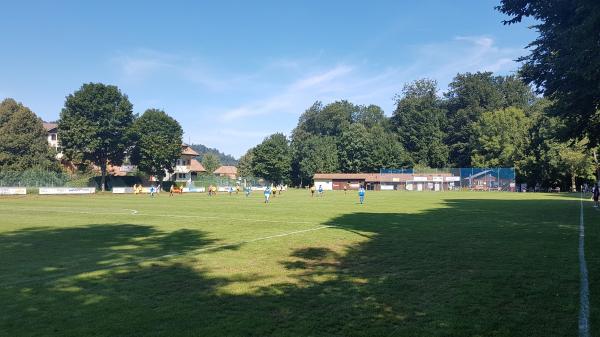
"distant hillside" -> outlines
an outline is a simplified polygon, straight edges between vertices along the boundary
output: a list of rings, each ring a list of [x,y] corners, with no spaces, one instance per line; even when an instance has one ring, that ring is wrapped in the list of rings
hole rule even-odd
[[[218,156],[222,165],[230,165],[235,166],[239,162],[232,156],[221,152],[215,148],[209,148],[201,144],[191,144],[190,147],[200,154],[197,158],[201,161],[204,154],[208,153],[212,153]]]

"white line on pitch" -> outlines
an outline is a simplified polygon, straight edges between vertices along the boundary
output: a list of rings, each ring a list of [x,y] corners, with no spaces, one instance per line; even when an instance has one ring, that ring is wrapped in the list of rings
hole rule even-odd
[[[579,249],[578,249],[580,272],[580,301],[579,324],[579,337],[590,337],[589,328],[589,285],[587,265],[585,258],[585,230],[584,223],[583,200],[583,195],[581,195],[580,202],[580,215],[579,238]]]
[[[260,219],[238,218],[227,218],[214,216],[194,215],[161,214],[138,213],[139,211],[131,209],[122,209],[130,212],[131,213],[117,212],[104,212],[82,211],[71,210],[51,208],[39,208],[17,207],[12,207],[11,211],[17,208],[21,210],[34,211],[40,211],[58,213],[80,214],[101,215],[119,215],[124,216],[131,215],[153,217],[182,218],[192,218],[214,220],[224,220],[237,221],[258,222],[280,223],[291,224],[315,224],[315,222],[305,221],[286,221],[276,220]]]
[[[99,267],[85,271],[78,272],[78,275],[103,270],[109,270],[115,268],[148,261],[159,260],[172,257],[190,255],[224,248],[235,247],[244,244],[288,236],[329,228],[334,228],[335,226],[328,226],[319,227],[283,233],[236,242],[234,243],[218,245],[196,249],[184,252],[167,254],[155,257],[141,258],[125,262],[112,264],[108,266]],[[46,281],[69,275],[69,273],[62,273],[45,277],[8,283],[4,284],[0,284],[0,287],[9,287],[17,285],[35,282]]]

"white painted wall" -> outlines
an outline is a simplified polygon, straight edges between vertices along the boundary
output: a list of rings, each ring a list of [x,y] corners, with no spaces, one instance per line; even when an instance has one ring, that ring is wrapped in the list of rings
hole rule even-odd
[[[320,184],[322,186],[323,190],[333,190],[333,184],[332,180],[315,180],[314,183],[316,190],[318,190]]]

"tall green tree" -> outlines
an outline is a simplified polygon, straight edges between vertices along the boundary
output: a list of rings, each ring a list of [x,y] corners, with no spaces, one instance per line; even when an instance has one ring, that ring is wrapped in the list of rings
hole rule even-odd
[[[446,113],[441,100],[437,95],[437,81],[426,79],[420,79],[405,86],[401,95],[396,97],[396,107],[391,120],[404,147],[410,154],[415,163],[422,166],[435,167],[445,167],[449,159],[449,148],[444,142],[446,135],[444,131],[447,125]]]
[[[53,158],[55,154],[48,144],[46,131],[40,118],[35,115],[30,109],[12,99],[8,98],[0,102],[0,170],[7,171],[22,171],[34,167],[44,169],[58,170],[58,166]]]
[[[526,157],[526,151],[528,147],[529,137],[529,130],[531,122],[522,109],[511,107],[510,108],[484,112],[482,114],[477,122],[473,123],[472,128],[473,148],[471,156],[471,161],[474,166],[479,167],[515,167],[518,175]]]
[[[303,142],[301,147],[297,151],[295,155],[298,159],[300,179],[300,184],[306,184],[310,182],[315,173],[329,173],[336,172],[339,168],[338,156],[337,151],[336,142],[333,137],[324,137],[312,135]]]
[[[238,171],[238,176],[243,177],[251,177],[253,176],[252,165],[253,154],[254,148],[250,148],[244,155],[242,155],[238,161],[237,167]]]
[[[221,166],[221,163],[219,157],[215,154],[210,152],[205,154],[202,158],[202,164],[208,173],[212,174],[213,172]]]
[[[253,151],[252,164],[253,172],[254,176],[263,178],[276,184],[290,182],[291,155],[289,143],[285,135],[280,133],[276,133],[266,138],[262,143],[256,146]]]
[[[379,172],[380,169],[393,168],[402,168],[409,167],[413,165],[412,159],[395,135],[386,131],[383,127],[379,126],[380,127],[374,127],[369,130],[369,161],[367,167],[365,168],[367,172]]]
[[[179,123],[174,119],[161,110],[155,109],[147,109],[133,124],[133,128],[136,138],[135,146],[131,154],[131,159],[132,163],[137,165],[139,170],[150,175],[156,176],[161,183],[167,172],[173,173],[174,164],[181,154],[181,148],[183,131]]]
[[[591,0],[502,0],[497,9],[510,17],[504,24],[517,24],[527,17],[534,18],[535,24],[531,27],[539,33],[538,37],[528,45],[530,53],[517,60],[523,63],[521,74],[526,82],[535,84],[538,92],[555,102],[554,113],[562,117],[567,126],[568,137],[581,139],[584,135],[589,137],[591,147],[600,144],[600,71],[600,2]]]
[[[568,173],[570,180],[570,189],[573,193],[577,190],[577,186],[576,182],[577,178],[583,178],[587,180],[590,180],[594,178],[595,166],[591,153],[588,147],[588,139],[584,139],[579,141],[573,141],[570,143],[563,143],[558,152],[561,163],[563,167],[564,171]]]
[[[132,106],[127,97],[116,86],[99,83],[88,83],[66,98],[65,105],[61,112],[58,125],[59,137],[65,156],[69,159],[77,161],[90,161],[100,168],[102,176],[101,181],[101,190],[105,190],[106,173],[108,164],[121,165],[127,153],[131,148],[134,140],[131,128],[134,118]]]
[[[323,106],[321,102],[316,102],[300,116],[297,128],[297,132],[303,131],[310,134],[326,136],[339,136],[345,128],[347,128],[352,122],[353,117],[357,114],[359,107],[347,101],[343,100]]]
[[[472,124],[477,121],[483,112],[507,108],[511,106],[524,109],[532,102],[533,96],[530,88],[514,76],[495,76],[490,72],[458,74],[449,85],[449,91],[445,94],[447,107],[448,125],[446,142],[450,147],[450,158],[454,166],[465,167],[472,166],[471,159],[472,148],[470,140]]]
[[[353,123],[342,133],[338,140],[338,148],[340,167],[342,172],[351,173],[365,172],[371,166],[370,161],[371,150],[372,148],[371,143],[372,139],[369,134],[367,128],[363,125],[359,123]]]
[[[382,108],[376,105],[370,105],[368,106],[355,106],[355,111],[353,112],[352,119],[353,122],[363,124],[365,127],[370,128],[377,126],[381,126],[385,128],[389,127],[388,118],[386,117]]]

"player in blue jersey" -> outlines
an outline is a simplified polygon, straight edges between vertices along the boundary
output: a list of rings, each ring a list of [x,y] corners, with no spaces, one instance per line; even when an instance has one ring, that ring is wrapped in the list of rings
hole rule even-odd
[[[358,192],[360,204],[362,204],[364,203],[365,191],[364,187],[362,186],[361,185]]]

